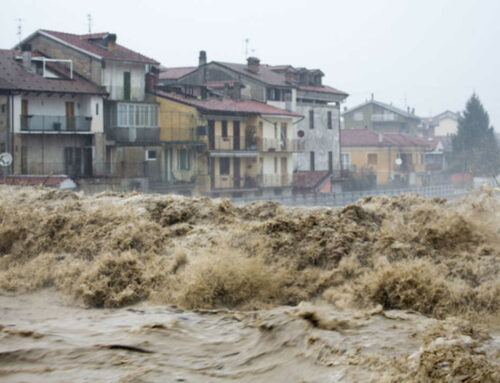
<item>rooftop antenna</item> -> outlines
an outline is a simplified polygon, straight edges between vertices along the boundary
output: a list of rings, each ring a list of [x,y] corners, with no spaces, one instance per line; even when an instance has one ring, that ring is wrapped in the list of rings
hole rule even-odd
[[[19,41],[20,42],[21,42],[22,30],[22,21],[24,21],[20,18],[16,19],[16,20],[18,23],[17,29],[17,33]]]
[[[90,13],[88,15],[87,13],[88,25],[88,34],[91,34],[91,31],[92,17]]]
[[[248,58],[248,45],[250,40],[248,39],[250,38],[246,38],[245,41],[245,59]]]

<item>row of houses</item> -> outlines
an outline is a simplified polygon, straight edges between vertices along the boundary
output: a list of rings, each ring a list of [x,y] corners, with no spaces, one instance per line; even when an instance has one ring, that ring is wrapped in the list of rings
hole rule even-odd
[[[12,153],[13,163],[3,171],[13,180],[29,176],[66,175],[86,190],[135,188],[147,191],[172,192],[217,196],[286,195],[294,192],[337,192],[350,171],[368,168],[376,172],[377,182],[381,184],[394,180],[405,180],[410,183],[422,183],[428,142],[414,137],[416,116],[409,111],[405,117],[413,123],[400,122],[397,111],[384,112],[373,100],[344,114],[345,129],[341,129],[341,103],[348,97],[347,93],[323,84],[324,73],[320,70],[286,65],[261,64],[259,59],[251,57],[243,64],[207,60],[207,52],[201,51],[196,66],[171,68],[117,43],[117,36],[111,32],[80,35],[39,29],[10,50],[0,50],[0,152]],[[391,130],[382,131],[377,127],[380,122],[392,123]]]

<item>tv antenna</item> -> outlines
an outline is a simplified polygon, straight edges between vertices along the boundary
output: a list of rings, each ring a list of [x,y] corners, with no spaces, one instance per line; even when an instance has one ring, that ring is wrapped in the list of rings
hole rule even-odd
[[[17,33],[16,33],[18,36],[19,42],[21,42],[22,30],[22,21],[24,21],[20,18],[16,19],[16,20],[18,24],[17,29]]]
[[[91,31],[92,17],[90,13],[88,15],[87,13],[88,25],[88,34],[91,34]]]

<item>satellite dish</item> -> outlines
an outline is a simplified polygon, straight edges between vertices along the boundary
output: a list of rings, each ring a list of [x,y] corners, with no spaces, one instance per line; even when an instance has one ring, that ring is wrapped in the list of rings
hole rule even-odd
[[[0,154],[0,166],[7,167],[11,165],[13,159],[11,154],[7,152],[5,152]]]
[[[401,158],[397,158],[395,161],[396,165],[400,166],[402,163],[402,159]]]

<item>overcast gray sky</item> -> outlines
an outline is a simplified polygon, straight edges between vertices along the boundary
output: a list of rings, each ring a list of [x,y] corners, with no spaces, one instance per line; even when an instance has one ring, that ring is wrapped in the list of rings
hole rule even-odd
[[[22,18],[22,37],[40,28],[86,34],[88,29],[87,14],[92,14],[92,32],[109,31],[117,34],[119,43],[156,59],[166,66],[196,66],[199,49],[207,50],[208,60],[245,62],[245,38],[250,39],[249,51],[264,63],[321,68],[325,74],[324,83],[350,93],[345,105],[351,107],[362,102],[374,93],[376,99],[404,108],[408,106],[416,108],[416,113],[421,116],[435,115],[445,110],[462,110],[468,97],[476,90],[490,116],[491,123],[500,131],[500,0],[395,0],[293,1],[229,0],[137,1],[123,0],[117,1],[3,0],[0,15],[0,48],[11,48],[18,40],[16,19]]]

